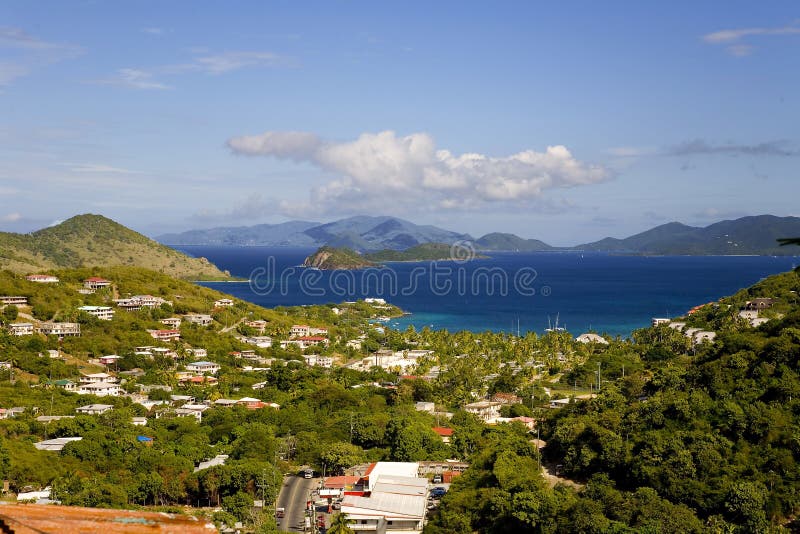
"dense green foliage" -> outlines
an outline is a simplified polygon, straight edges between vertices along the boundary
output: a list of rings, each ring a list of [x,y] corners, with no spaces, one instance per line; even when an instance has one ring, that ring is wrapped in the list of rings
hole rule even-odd
[[[346,269],[358,269],[377,266],[376,264],[352,249],[326,246],[323,246],[305,259],[304,265],[308,267],[312,267],[325,270]]]

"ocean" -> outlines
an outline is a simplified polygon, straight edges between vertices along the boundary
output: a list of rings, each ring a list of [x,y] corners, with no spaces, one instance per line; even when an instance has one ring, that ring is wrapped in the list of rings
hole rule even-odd
[[[635,329],[649,325],[652,317],[670,317],[682,314],[692,307],[730,294],[767,276],[792,269],[798,262],[798,257],[744,256],[619,256],[595,253],[490,253],[491,258],[466,261],[388,263],[385,267],[358,271],[320,271],[298,267],[314,249],[258,247],[183,246],[176,248],[194,256],[202,256],[236,276],[250,278],[251,282],[202,282],[207,286],[265,307],[334,303],[366,297],[381,297],[411,314],[386,323],[397,329],[430,327],[435,329],[520,332],[533,331],[540,333],[557,323],[576,335],[589,330],[626,337]]]

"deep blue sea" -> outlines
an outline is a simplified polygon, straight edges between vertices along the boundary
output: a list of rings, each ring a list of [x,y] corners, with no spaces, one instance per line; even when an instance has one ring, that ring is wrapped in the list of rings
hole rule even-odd
[[[454,261],[440,262],[390,263],[384,268],[355,271],[321,271],[297,267],[314,249],[257,247],[184,246],[177,248],[191,255],[204,257],[236,276],[251,278],[251,283],[202,283],[207,286],[266,307],[339,302],[366,297],[382,297],[412,314],[389,322],[395,328],[431,326],[435,329],[485,331],[532,331],[541,332],[556,321],[575,335],[590,329],[615,335],[628,336],[632,330],[648,325],[652,317],[668,317],[683,314],[691,307],[728,295],[769,275],[789,270],[800,262],[799,257],[729,256],[694,257],[682,256],[650,257],[578,253],[491,253],[491,258],[459,263]]]

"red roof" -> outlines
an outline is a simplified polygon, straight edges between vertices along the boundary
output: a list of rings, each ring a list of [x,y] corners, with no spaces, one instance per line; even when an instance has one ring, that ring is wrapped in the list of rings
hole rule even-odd
[[[324,487],[328,489],[337,489],[344,488],[348,486],[352,486],[356,484],[361,478],[357,476],[333,476],[331,477],[327,477],[324,482]]]
[[[85,279],[85,282],[108,282],[108,280],[98,277],[92,277]]]
[[[320,336],[306,336],[302,337],[296,338],[296,340],[301,341],[325,341],[328,339],[327,338]]]
[[[453,432],[453,429],[449,428],[439,427],[433,427],[432,430],[439,435],[443,437],[447,437],[452,436]]]

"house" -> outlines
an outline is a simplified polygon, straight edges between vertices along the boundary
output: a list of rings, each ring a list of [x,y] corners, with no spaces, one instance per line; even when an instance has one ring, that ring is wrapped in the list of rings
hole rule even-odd
[[[262,334],[266,331],[267,321],[263,320],[253,320],[245,322],[246,326],[255,330],[259,331],[260,334]]]
[[[121,392],[120,385],[112,382],[94,382],[92,383],[84,383],[79,385],[77,392],[79,394],[92,394],[98,396],[119,396]]]
[[[111,365],[117,362],[121,357],[117,355],[106,355],[102,356],[98,359],[99,363],[103,364],[104,365]]]
[[[94,374],[82,375],[80,379],[81,384],[87,384],[104,382],[113,383],[117,382],[117,379],[113,376],[106,373],[92,373]]]
[[[52,382],[53,385],[62,389],[73,392],[77,390],[77,384],[69,379],[59,379],[61,380],[56,380]]]
[[[418,411],[424,411],[430,413],[434,413],[435,409],[435,402],[429,402],[417,401],[414,408]]]
[[[492,422],[500,416],[500,409],[501,403],[492,401],[479,401],[477,402],[467,404],[462,408],[467,412],[476,415],[485,422],[488,423]]]
[[[366,303],[376,305],[386,305],[386,303],[385,299],[381,298],[365,298],[364,301]]]
[[[324,345],[328,343],[328,339],[326,337],[318,336],[303,336],[297,338],[293,340],[301,344],[301,348],[305,348],[322,344]]]
[[[686,323],[684,322],[677,322],[673,321],[668,324],[668,327],[672,329],[677,331],[681,331],[686,327]]]
[[[214,307],[216,308],[231,307],[234,305],[234,301],[232,299],[224,298],[222,299],[216,300],[214,303]]]
[[[716,336],[716,333],[712,331],[705,331],[701,330],[694,333],[692,340],[694,344],[699,344],[707,341],[712,343]]]
[[[169,318],[161,319],[160,322],[171,329],[178,329],[182,323],[182,319],[179,317],[173,317]]]
[[[83,439],[82,437],[61,437],[63,438],[58,438],[41,441],[34,444],[34,447],[39,450],[48,451],[53,451],[58,452],[62,450],[69,443],[75,441],[79,441]]]
[[[114,310],[110,307],[106,306],[87,306],[89,305],[79,307],[78,310],[85,312],[99,319],[104,320],[109,320],[113,319],[114,314]]]
[[[290,335],[294,337],[303,336],[310,336],[310,327],[307,325],[293,325],[290,329]]]
[[[0,370],[11,370],[12,366],[12,363],[8,361],[0,361]]]
[[[224,465],[226,460],[230,457],[227,455],[217,455],[216,457],[210,460],[204,461],[199,463],[197,467],[195,467],[193,472],[197,472],[212,467]]]
[[[32,335],[34,332],[34,328],[33,324],[29,323],[10,323],[8,327],[9,334],[15,336]]]
[[[38,328],[39,332],[45,335],[52,335],[60,337],[73,336],[80,336],[80,326],[78,323],[54,322],[46,322],[40,324]]]
[[[202,314],[190,313],[183,316],[184,320],[190,323],[195,324],[202,326],[206,326],[210,325],[213,321],[212,315],[206,314]]]
[[[136,295],[128,298],[118,299],[114,300],[118,307],[122,308],[128,311],[136,311],[145,308],[153,308],[161,306],[163,304],[171,304],[173,303],[160,297],[156,297],[151,295]]]
[[[0,304],[7,305],[23,306],[28,304],[27,297],[23,296],[0,296]]]
[[[248,344],[255,345],[260,348],[271,348],[273,340],[271,336],[250,336],[243,338],[243,341]]]
[[[309,327],[308,332],[310,333],[307,335],[316,336],[327,336],[328,334],[328,329],[326,328]]]
[[[131,423],[135,426],[145,426],[147,423],[147,418],[145,417],[132,417]]]
[[[47,423],[64,419],[73,419],[76,417],[72,415],[52,415],[48,416],[40,416],[36,417],[36,422]]]
[[[76,413],[87,415],[99,415],[107,412],[113,409],[113,405],[101,404],[89,404],[91,405],[81,406],[76,409]]]
[[[268,406],[273,407],[278,406],[266,403],[259,399],[255,398],[247,397],[239,399],[235,402],[239,405],[242,405],[251,410],[263,408]]]
[[[26,280],[31,282],[42,283],[58,283],[59,279],[57,277],[50,275],[37,274],[34,274],[26,276]]]
[[[561,408],[567,405],[571,402],[571,398],[563,398],[559,399],[554,399],[550,401],[549,406],[549,407],[554,409]]]
[[[210,408],[208,405],[202,404],[188,404],[188,403],[175,410],[175,414],[178,416],[188,416],[195,417],[199,423],[202,419],[203,412]]]
[[[440,437],[444,443],[450,443],[453,433],[453,429],[449,428],[439,427],[433,427],[432,429],[436,434],[440,436]]]
[[[190,348],[186,350],[190,354],[195,358],[203,358],[207,357],[207,350],[204,348]]]
[[[667,325],[672,321],[668,318],[652,318],[651,321],[651,326],[654,327],[661,325]]]
[[[498,402],[503,405],[521,404],[522,400],[519,396],[509,393],[498,392],[491,397],[491,401]]]
[[[591,343],[596,343],[605,345],[609,344],[607,340],[601,336],[597,334],[593,333],[583,333],[575,338],[575,341],[586,344]]]
[[[162,341],[178,340],[180,337],[180,331],[175,329],[161,329],[159,330],[147,330],[148,332],[154,339]]]
[[[774,303],[774,299],[770,298],[757,298],[752,300],[746,301],[744,307],[745,310],[754,310],[758,311],[767,309],[772,307]]]
[[[211,386],[216,385],[218,381],[215,377],[211,376],[192,376],[179,379],[179,382],[184,385]]]
[[[61,355],[60,350],[56,349],[47,349],[46,351],[50,359],[57,359],[61,357]]]
[[[220,365],[216,363],[207,361],[198,361],[186,365],[186,369],[197,374],[216,374],[220,369]]]
[[[96,290],[104,288],[111,286],[111,282],[105,279],[98,277],[91,277],[84,280],[84,288],[92,290]]]
[[[326,368],[332,368],[333,364],[333,358],[329,356],[322,356],[313,354],[311,355],[304,355],[303,357],[307,366],[316,366]]]

